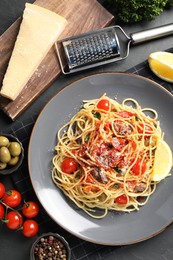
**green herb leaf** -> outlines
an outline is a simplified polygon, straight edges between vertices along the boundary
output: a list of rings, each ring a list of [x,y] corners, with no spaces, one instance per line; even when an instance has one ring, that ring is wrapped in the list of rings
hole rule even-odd
[[[114,149],[113,148],[113,145],[112,144],[108,144],[109,151],[110,150]]]
[[[116,182],[116,185],[115,183],[113,187],[117,189],[119,188],[119,186]]]
[[[90,134],[86,135],[84,139],[84,140],[86,144],[89,140],[90,135],[88,135]]]
[[[121,173],[122,172],[121,168],[120,168],[117,166],[114,167],[115,171],[118,171],[116,172]]]
[[[101,114],[99,112],[95,112],[94,114],[93,112],[94,117],[100,120],[101,118]]]

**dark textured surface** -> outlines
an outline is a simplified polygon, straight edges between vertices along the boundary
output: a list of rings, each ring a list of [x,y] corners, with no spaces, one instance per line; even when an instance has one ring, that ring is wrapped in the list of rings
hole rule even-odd
[[[164,50],[172,47],[172,36],[166,38],[150,42],[137,46],[131,47],[129,58],[122,62],[98,68],[92,71],[88,71],[68,76],[63,75],[56,81],[52,84],[50,88],[43,93],[25,112],[25,113],[14,122],[11,122],[1,111],[0,116],[0,131],[14,133],[22,142],[25,149],[25,159],[22,167],[16,173],[11,176],[5,176],[1,177],[1,181],[5,183],[7,188],[15,188],[21,191],[21,192],[26,199],[35,199],[35,195],[31,185],[28,173],[27,158],[27,149],[31,131],[37,116],[43,107],[51,97],[66,85],[72,81],[95,72],[110,71],[126,71],[144,76],[153,79],[161,84],[170,91],[172,91],[172,85],[159,80],[150,72],[146,61],[148,54],[154,51]],[[42,208],[38,220],[40,224],[40,229],[39,233],[50,231],[57,232],[64,236],[68,241],[72,250],[72,260],[140,260],[173,260],[173,228],[171,224],[165,231],[150,239],[140,243],[131,245],[114,247],[108,246],[96,245],[79,239],[66,232],[52,221],[48,216]],[[23,237],[21,233],[8,230],[5,226],[0,224],[0,259],[9,260],[7,259],[21,260],[25,260],[29,259],[29,250],[35,238],[28,239]],[[21,13],[25,2],[24,0],[0,0],[0,34],[2,34]],[[131,25],[122,25],[124,30],[129,33],[172,22],[172,10],[166,11],[154,21]]]

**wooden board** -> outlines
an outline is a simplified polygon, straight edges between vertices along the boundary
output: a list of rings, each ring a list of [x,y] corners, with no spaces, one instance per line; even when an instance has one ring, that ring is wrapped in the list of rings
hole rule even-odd
[[[114,19],[113,15],[111,14],[104,8],[95,0],[38,0],[33,3],[57,13],[67,19],[68,23],[67,27],[61,35],[61,38],[63,38],[74,35],[106,27],[112,23]],[[23,112],[49,85],[60,75],[61,71],[58,61],[57,55],[55,51],[54,45],[26,85],[19,96],[17,97],[15,101],[10,101],[5,98],[0,97],[0,101],[1,109],[13,120]],[[2,85],[2,81],[11,55],[21,22],[21,17],[0,37],[0,86]]]

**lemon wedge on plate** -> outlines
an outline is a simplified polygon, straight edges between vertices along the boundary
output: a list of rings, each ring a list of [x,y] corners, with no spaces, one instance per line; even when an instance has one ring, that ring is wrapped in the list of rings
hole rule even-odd
[[[155,52],[150,54],[148,58],[148,61],[150,68],[153,72],[155,74],[160,78],[166,81],[171,82],[173,83],[173,53],[161,51],[157,52]]]
[[[172,152],[169,146],[164,140],[160,139],[159,138],[157,145],[157,147],[155,153],[155,157],[154,161],[153,170],[151,177],[152,180],[155,181],[160,181],[166,177],[170,172],[172,167],[173,161]]]

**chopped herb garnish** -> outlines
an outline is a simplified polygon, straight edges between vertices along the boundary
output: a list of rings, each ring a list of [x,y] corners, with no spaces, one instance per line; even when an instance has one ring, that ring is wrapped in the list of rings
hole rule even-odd
[[[115,185],[114,183],[114,188],[118,189],[119,187],[120,186],[116,183]]]
[[[139,118],[136,116],[135,115],[135,120],[138,121],[139,121]]]
[[[86,135],[84,139],[84,140],[86,144],[89,140],[89,136],[91,135],[88,135],[90,134]]]
[[[113,146],[112,144],[108,144],[109,151],[110,150],[112,150]]]
[[[94,117],[100,120],[101,118],[101,114],[99,112],[95,112],[94,114],[93,112]]]
[[[121,173],[122,172],[121,168],[120,168],[117,166],[114,167],[115,171],[118,171],[116,172]]]
[[[152,154],[154,157],[155,154],[155,150],[152,150]]]

